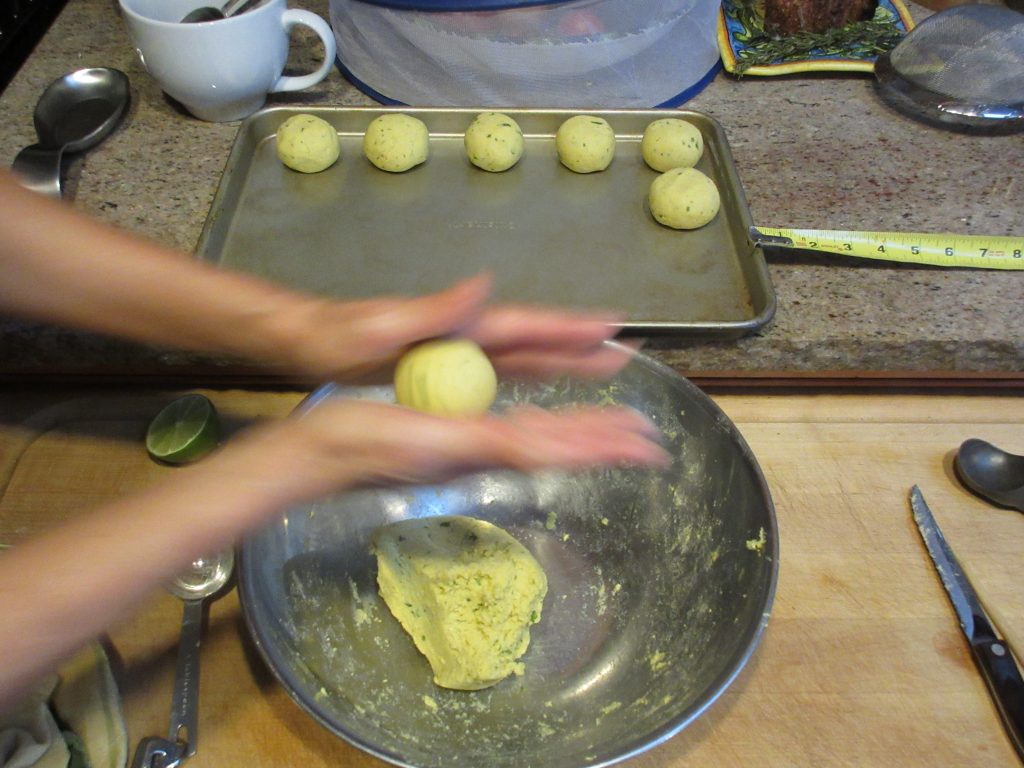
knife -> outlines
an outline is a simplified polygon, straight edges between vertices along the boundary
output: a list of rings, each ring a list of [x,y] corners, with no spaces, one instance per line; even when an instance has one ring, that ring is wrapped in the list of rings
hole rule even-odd
[[[983,677],[1010,739],[1020,758],[1024,762],[1024,680],[1009,647],[994,627],[952,550],[946,541],[925,501],[920,489],[916,485],[911,489],[910,500],[914,519],[930,556],[957,615],[962,630],[970,646],[973,658]]]

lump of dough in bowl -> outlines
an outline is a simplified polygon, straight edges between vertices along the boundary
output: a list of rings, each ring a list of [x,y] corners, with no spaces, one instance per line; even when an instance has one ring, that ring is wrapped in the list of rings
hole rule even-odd
[[[704,145],[702,134],[696,126],[684,120],[676,118],[665,118],[653,121],[645,128],[641,144],[642,156],[647,165],[656,171],[663,172],[676,168],[685,168],[694,167],[699,161],[703,153]]]
[[[396,400],[407,407],[441,416],[475,416],[486,412],[495,399],[497,388],[497,379],[494,369],[486,355],[478,345],[467,339],[443,339],[425,342],[414,347],[402,356],[396,367],[394,381]]]
[[[615,151],[615,134],[609,123],[601,117],[585,115],[576,115],[563,122],[556,132],[556,149],[560,161],[564,166],[577,173],[591,173],[605,170],[611,164]]]
[[[523,154],[524,140],[520,127],[512,118],[504,114],[495,112],[485,112],[477,116],[466,130],[464,137],[464,143],[468,158],[473,165],[490,172],[502,172],[514,166]]]
[[[426,161],[429,153],[429,133],[425,124],[417,118],[399,113],[393,113],[378,116],[368,126],[364,136],[363,148],[367,158],[379,169],[390,172],[403,172]]]
[[[276,147],[278,156],[282,163],[293,170],[305,173],[317,173],[333,165],[340,156],[340,139],[335,129],[326,121],[313,115],[305,114],[298,114],[289,118],[278,128],[276,136]]]
[[[677,229],[695,229],[705,225],[714,219],[720,208],[720,196],[717,188],[713,181],[697,169],[689,168],[676,168],[663,173],[652,182],[648,197],[651,213],[659,223]]]
[[[518,659],[525,653],[530,641],[529,627],[539,620],[548,582],[540,565],[525,547],[504,530],[484,521],[458,515],[406,520],[377,529],[373,537],[373,551],[377,558],[379,591],[390,610],[429,661],[437,686],[462,690],[476,690],[496,684],[510,674],[522,674],[524,666]]]

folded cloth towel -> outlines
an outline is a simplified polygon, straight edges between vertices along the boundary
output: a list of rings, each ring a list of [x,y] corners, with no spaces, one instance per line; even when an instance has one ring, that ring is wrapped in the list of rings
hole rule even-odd
[[[52,676],[34,690],[19,707],[0,718],[0,767],[5,768],[67,768],[70,758],[70,752],[48,704],[49,699],[58,682],[56,676]]]
[[[58,717],[83,742],[91,768],[123,768],[127,759],[127,733],[122,711],[120,696],[106,653],[100,643],[92,643],[81,651],[59,670],[59,682],[51,698],[51,705]]]
[[[90,768],[124,768],[127,760],[127,736],[119,693],[105,652],[99,643],[92,643],[77,654],[54,675],[39,685],[20,707],[0,718],[0,768],[68,768],[73,754],[68,745],[82,746]],[[61,725],[69,730],[62,733]]]

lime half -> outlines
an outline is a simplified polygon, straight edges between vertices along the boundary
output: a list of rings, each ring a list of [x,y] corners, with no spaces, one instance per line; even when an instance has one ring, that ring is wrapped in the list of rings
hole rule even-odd
[[[220,430],[219,419],[215,408],[209,399],[200,394],[189,394],[174,400],[162,409],[148,426],[146,437],[146,448],[151,457],[162,462],[172,464],[183,464],[202,458],[217,446]]]

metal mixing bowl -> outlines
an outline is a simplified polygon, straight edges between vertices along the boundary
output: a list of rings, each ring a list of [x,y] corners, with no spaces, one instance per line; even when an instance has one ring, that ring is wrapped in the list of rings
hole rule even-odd
[[[496,408],[527,402],[550,407],[582,402],[629,404],[657,422],[675,459],[670,471],[604,470],[578,474],[547,472],[529,476],[507,472],[483,473],[441,486],[356,492],[288,511],[280,521],[243,543],[238,584],[247,624],[266,662],[295,700],[329,730],[382,759],[402,766],[601,766],[630,757],[677,733],[702,713],[733,680],[752,653],[767,621],[777,577],[778,538],[772,501],[756,461],[735,427],[711,400],[685,379],[651,359],[640,356],[610,383],[503,384]],[[375,561],[368,549],[375,528],[403,518],[460,513],[485,519],[508,530],[534,553],[550,579],[541,622],[533,627],[523,675],[478,692],[445,690],[434,685],[429,667],[377,594]],[[331,397],[393,398],[390,388],[327,387],[315,392],[302,407],[311,408]]]

